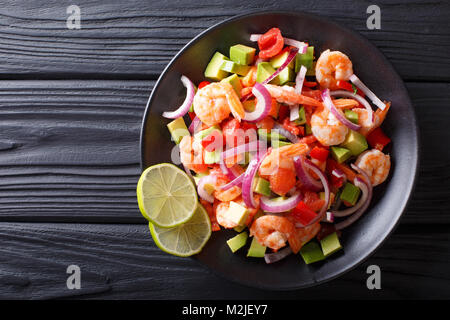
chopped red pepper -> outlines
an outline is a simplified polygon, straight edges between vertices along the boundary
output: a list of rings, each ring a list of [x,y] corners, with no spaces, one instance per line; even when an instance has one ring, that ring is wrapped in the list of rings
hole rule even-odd
[[[283,121],[282,125],[283,125],[284,128],[290,132],[295,135],[299,135],[300,134],[300,130],[298,126],[295,125],[295,122],[291,122],[287,116]]]
[[[214,131],[203,139],[202,138],[201,144],[206,151],[210,152],[214,151],[218,149],[222,149],[225,144],[225,139],[221,133],[217,130],[214,130]]]
[[[258,41],[258,45],[260,50],[259,57],[262,59],[266,59],[271,58],[280,53],[283,48],[284,44],[284,40],[281,34],[280,29],[276,28],[272,28],[260,37]]]
[[[195,112],[188,112],[189,118],[190,116],[191,121],[193,121],[193,120],[196,116]]]
[[[210,84],[210,82],[208,81],[203,81],[199,83],[198,88],[199,89],[201,89],[206,86]]]
[[[315,212],[310,208],[302,201],[293,209],[292,209],[291,213],[292,217],[302,224],[305,225],[309,224],[317,215],[317,213]]]
[[[307,87],[311,88],[316,86],[317,84],[317,82],[313,81],[304,81],[303,84],[306,88]]]
[[[371,147],[379,150],[382,151],[385,146],[390,143],[391,139],[385,135],[381,128],[379,127],[375,129],[367,136],[367,140]]]
[[[354,88],[351,83],[342,80],[338,80],[336,84],[338,87],[342,89],[347,91],[354,92]],[[357,92],[357,94],[363,97],[365,96],[364,92],[363,92],[358,88],[356,88]]]
[[[315,146],[310,152],[310,156],[322,162],[324,161],[328,158],[329,152],[327,149]]]

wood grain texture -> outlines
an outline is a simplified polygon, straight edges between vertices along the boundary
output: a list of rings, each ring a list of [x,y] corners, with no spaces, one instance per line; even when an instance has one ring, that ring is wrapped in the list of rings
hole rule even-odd
[[[164,253],[154,246],[146,225],[67,224],[1,223],[0,228],[2,243],[0,250],[0,298],[5,299],[23,298],[30,299],[66,298],[151,299],[322,299],[326,297],[332,299],[362,298],[366,299],[389,298],[450,298],[450,271],[447,267],[450,259],[449,239],[450,230],[447,225],[424,232],[415,228],[400,227],[373,257],[354,270],[334,281],[313,288],[291,292],[264,291],[240,286],[215,276],[192,259],[175,257]],[[381,267],[382,290],[368,290],[366,286],[366,269],[371,263]],[[81,268],[81,290],[68,290],[66,286],[66,268],[73,263]]]
[[[300,1],[282,0],[250,1],[228,0],[225,6],[222,0],[213,0],[206,3],[179,0],[163,1],[109,1],[105,2],[85,1],[78,3],[81,9],[81,30],[69,30],[66,26],[68,3],[56,0],[20,1],[0,1],[0,78],[8,79],[39,78],[67,79],[68,73],[78,78],[117,79],[155,79],[171,59],[187,42],[210,26],[235,15],[257,10],[300,10],[328,17],[364,35],[386,55],[404,79],[449,81],[450,77],[449,43],[450,27],[448,20],[449,3],[445,1],[432,1],[422,0],[411,3],[405,0],[390,1],[386,0],[376,2],[381,9],[382,23],[381,30],[368,30],[366,26],[367,8],[373,2],[348,0],[340,1]]]
[[[135,196],[135,187],[139,174],[139,134],[142,116],[148,96],[154,81],[0,81],[0,213],[0,220],[17,221],[114,222],[145,223],[138,211]],[[450,153],[444,141],[450,140],[450,133],[447,129],[449,90],[449,83],[408,83],[408,88],[417,112],[421,132],[422,148],[421,167],[417,187],[408,210],[403,219],[407,223],[450,223],[450,207],[447,200],[450,196]],[[429,210],[430,204],[438,209]]]

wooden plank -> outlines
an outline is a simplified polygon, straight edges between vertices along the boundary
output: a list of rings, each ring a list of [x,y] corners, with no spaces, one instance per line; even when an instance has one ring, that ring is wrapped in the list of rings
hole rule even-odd
[[[141,120],[147,99],[154,82],[150,81],[0,81],[0,145],[1,149],[0,166],[0,221],[72,221],[144,223],[137,208],[135,196],[135,187],[139,174],[139,135]],[[427,84],[417,83],[408,83],[408,88],[417,112],[421,132],[422,148],[421,168],[416,190],[408,210],[403,219],[404,223],[450,223],[450,210],[450,151],[442,141],[450,141],[450,133],[447,128],[449,92],[450,84],[438,83]]]
[[[325,16],[359,32],[370,40],[383,52],[405,79],[449,81],[450,75],[448,36],[450,29],[447,13],[450,7],[449,2],[420,0],[413,3],[402,0],[377,2],[381,9],[381,30],[368,30],[366,24],[368,3],[350,0],[338,1],[314,1],[270,0],[263,3],[252,1],[228,0],[226,6],[219,0],[208,1],[208,6],[192,1],[111,1],[99,3],[88,1],[76,2],[81,9],[81,30],[71,30],[66,27],[67,3],[54,0],[23,1],[0,1],[0,58],[2,62],[0,69],[0,78],[8,79],[39,78],[67,79],[68,73],[78,78],[117,79],[155,79],[171,59],[187,42],[210,26],[235,15],[256,10],[300,10]]]
[[[369,298],[450,298],[450,272],[447,266],[450,261],[449,238],[450,230],[448,226],[420,228],[400,227],[373,257],[354,270],[335,280],[317,287],[293,292],[272,292],[243,287],[216,276],[192,259],[184,259],[168,255],[156,248],[145,225],[79,224],[0,223],[0,238],[2,242],[0,249],[0,299],[86,298],[157,299],[165,298],[178,299],[285,299],[295,297],[296,299]],[[368,290],[366,286],[366,268],[374,263],[381,268],[381,290]],[[66,286],[66,268],[73,264],[81,268],[81,290],[68,290]]]

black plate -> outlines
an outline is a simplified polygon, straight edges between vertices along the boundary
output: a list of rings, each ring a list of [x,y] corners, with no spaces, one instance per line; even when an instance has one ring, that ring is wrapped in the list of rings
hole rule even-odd
[[[156,163],[172,161],[170,155],[174,146],[166,126],[168,121],[161,116],[162,112],[176,108],[184,100],[185,90],[180,81],[180,76],[184,74],[197,84],[204,80],[203,72],[213,53],[217,50],[227,55],[230,46],[239,43],[256,46],[248,40],[251,33],[262,33],[275,26],[281,29],[284,36],[307,41],[315,47],[316,55],[326,49],[338,50],[347,54],[353,62],[355,73],[381,98],[392,102],[392,107],[383,127],[393,141],[390,153],[393,163],[390,176],[384,184],[375,188],[375,194],[370,208],[359,221],[344,231],[342,241],[344,249],[322,262],[307,266],[297,254],[272,265],[266,265],[263,259],[245,258],[246,248],[235,254],[231,253],[226,242],[234,231],[225,231],[215,232],[201,253],[193,258],[206,265],[218,274],[239,283],[260,288],[286,290],[311,286],[334,278],[353,268],[369,256],[389,235],[397,223],[406,206],[414,184],[418,162],[418,131],[414,111],[403,83],[399,76],[378,49],[361,36],[327,19],[300,12],[261,12],[234,17],[210,28],[191,41],[179,52],[165,69],[155,86],[148,102],[143,121],[141,136],[141,163],[142,169]]]

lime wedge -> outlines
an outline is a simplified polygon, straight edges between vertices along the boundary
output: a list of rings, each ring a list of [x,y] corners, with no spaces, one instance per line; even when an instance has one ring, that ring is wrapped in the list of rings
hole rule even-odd
[[[182,225],[172,228],[161,228],[156,226],[150,222],[149,227],[151,233],[154,241],[159,248],[167,253],[182,257],[190,256],[199,253],[210,237],[211,233],[211,228],[209,216],[201,204],[199,204],[192,218]]]
[[[140,210],[143,216],[152,223],[158,226],[167,228],[177,226],[189,220],[193,215],[197,206],[197,193],[193,183],[186,173],[174,165],[166,163],[162,163],[147,168],[142,174],[137,185],[137,198]]]

